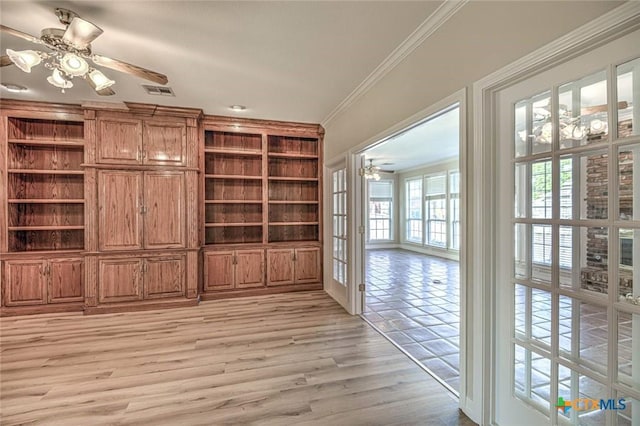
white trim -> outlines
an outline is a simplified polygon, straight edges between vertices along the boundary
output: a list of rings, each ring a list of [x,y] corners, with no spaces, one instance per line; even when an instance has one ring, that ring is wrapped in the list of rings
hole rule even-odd
[[[459,261],[459,252],[455,250],[451,250],[429,246],[423,246],[415,243],[403,242],[399,247],[399,248],[410,251],[431,256],[439,257],[450,260]]]
[[[338,115],[366,93],[379,81],[399,64],[427,39],[433,34],[470,0],[446,0],[424,21],[388,56],[341,102],[322,120],[321,124],[326,128],[328,124]]]
[[[430,120],[432,118],[441,115],[443,110],[453,107],[458,103],[461,108],[464,99],[466,99],[466,87],[417,112],[411,116],[382,131],[350,149],[347,155],[355,154],[359,154],[384,142],[388,139],[400,134],[411,128]]]
[[[385,242],[383,243],[367,243],[365,246],[365,250],[387,249],[396,249],[401,248],[401,245],[396,242]]]
[[[470,180],[473,203],[466,216],[472,231],[470,259],[474,259],[467,273],[468,281],[466,288],[478,293],[470,293],[466,299],[470,305],[469,318],[470,336],[478,336],[469,348],[475,354],[467,359],[472,372],[476,372],[469,394],[460,401],[462,410],[474,421],[481,424],[495,424],[496,392],[495,373],[500,366],[495,365],[495,327],[496,265],[498,260],[495,253],[497,241],[495,234],[496,193],[495,110],[495,94],[501,89],[564,62],[611,40],[622,36],[640,27],[640,2],[630,1],[505,67],[474,83],[473,88],[474,143],[470,150],[472,163]]]

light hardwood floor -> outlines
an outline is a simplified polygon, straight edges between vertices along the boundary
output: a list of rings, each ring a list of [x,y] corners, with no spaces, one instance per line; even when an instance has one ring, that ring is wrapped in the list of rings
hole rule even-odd
[[[347,314],[322,291],[298,293],[205,302],[196,307],[155,311],[87,316],[76,314],[54,314],[1,318],[1,367],[0,424],[5,425],[33,423],[71,425],[121,424],[184,425],[254,424],[385,425],[472,425],[471,421],[458,412],[455,398],[361,319]]]

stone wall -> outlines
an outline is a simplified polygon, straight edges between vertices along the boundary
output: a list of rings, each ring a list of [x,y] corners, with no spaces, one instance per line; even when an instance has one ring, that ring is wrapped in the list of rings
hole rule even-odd
[[[581,287],[593,291],[605,293],[608,291],[608,233],[606,228],[598,227],[588,227],[587,232],[586,262],[587,266],[581,269]],[[587,157],[586,171],[587,175],[586,188],[586,219],[606,219],[608,215],[608,179],[616,175],[608,176],[607,168],[608,157],[605,153]],[[631,151],[620,151],[618,161],[619,166],[618,180],[620,206],[612,213],[622,218],[632,215],[632,186],[633,160]],[[632,291],[632,271],[620,270],[619,295],[625,295]],[[631,132],[631,126],[621,123],[620,129]]]

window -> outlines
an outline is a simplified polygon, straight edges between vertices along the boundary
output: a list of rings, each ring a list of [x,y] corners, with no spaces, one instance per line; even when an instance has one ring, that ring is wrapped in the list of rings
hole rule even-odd
[[[379,181],[368,181],[369,207],[368,213],[369,215],[369,241],[392,240],[392,231],[393,191],[393,181],[389,180],[381,180]]]
[[[453,171],[449,173],[449,195],[450,213],[449,217],[450,225],[450,231],[449,248],[456,250],[460,250],[460,199],[459,195],[460,189],[460,173],[457,171]]]
[[[435,246],[446,247],[447,243],[447,216],[446,183],[446,174],[425,177],[425,185],[426,189],[425,194],[426,228],[427,229],[426,244]]]
[[[422,221],[422,178],[407,180],[406,183],[406,237],[407,241],[414,242],[422,244],[423,240]]]
[[[333,203],[332,208],[333,230],[332,234],[333,244],[333,279],[341,284],[346,284],[347,258],[346,248],[347,246],[347,215],[346,206],[347,200],[346,173],[346,169],[340,169],[332,173],[333,182],[332,199]]]

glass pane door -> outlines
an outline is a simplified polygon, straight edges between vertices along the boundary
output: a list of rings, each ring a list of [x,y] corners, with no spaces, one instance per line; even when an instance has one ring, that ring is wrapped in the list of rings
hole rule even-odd
[[[509,223],[502,227],[510,236],[502,242],[500,261],[510,264],[502,268],[499,297],[505,304],[497,315],[503,340],[498,339],[499,365],[508,365],[509,371],[499,372],[498,396],[511,398],[521,410],[519,424],[640,425],[640,246],[640,139],[636,128],[640,118],[640,58],[620,63],[601,63],[600,68],[567,82],[562,67],[549,72],[545,79],[520,84],[502,92],[500,97],[502,146],[509,154],[501,153],[502,176],[509,176],[510,184],[501,183],[507,195],[501,195],[502,216]],[[516,410],[497,409],[497,417],[507,424],[518,417]],[[527,86],[539,88],[527,94]]]

